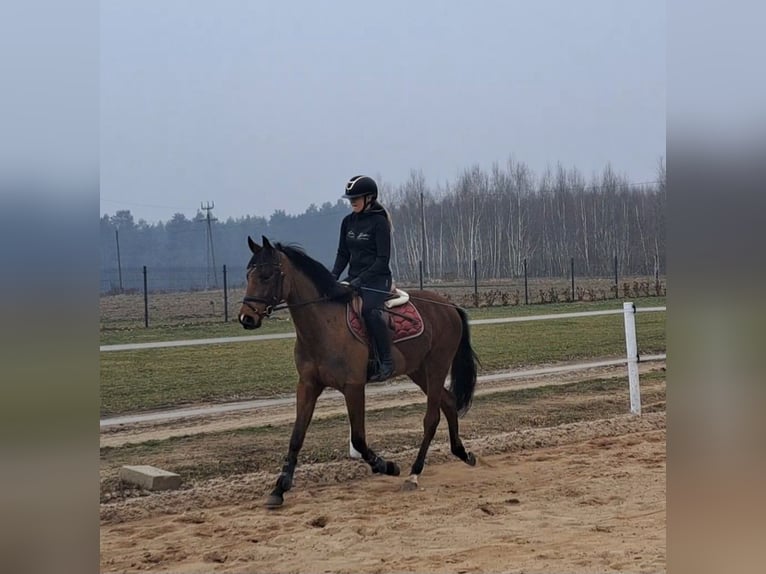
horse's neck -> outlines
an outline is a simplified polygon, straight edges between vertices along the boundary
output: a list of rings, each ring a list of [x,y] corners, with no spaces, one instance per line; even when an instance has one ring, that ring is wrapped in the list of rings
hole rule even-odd
[[[287,300],[293,322],[297,331],[307,335],[321,337],[323,333],[331,330],[327,322],[327,310],[326,305],[322,304],[322,297],[314,284],[299,271],[292,269],[290,294]]]

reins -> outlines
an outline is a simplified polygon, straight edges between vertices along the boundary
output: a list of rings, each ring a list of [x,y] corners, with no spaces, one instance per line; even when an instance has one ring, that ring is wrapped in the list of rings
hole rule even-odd
[[[414,296],[409,293],[409,298],[412,300],[416,300],[438,305],[460,309],[461,307],[455,304],[451,303],[444,303],[432,300]],[[362,287],[360,289],[374,292],[387,294],[390,292],[367,287]],[[389,309],[382,309],[390,313],[393,312]]]
[[[301,307],[306,305],[313,304],[330,300],[330,297],[326,296],[317,299],[291,304],[280,301],[275,304],[271,304],[262,298],[246,295],[241,302],[246,305],[258,315],[268,317],[272,312],[284,309],[291,309]],[[263,313],[260,312],[249,303],[263,303],[267,305]]]
[[[274,312],[280,310],[297,308],[308,305],[328,301],[333,298],[325,296],[315,299],[292,304],[280,301],[274,303],[258,297],[245,295],[242,302],[258,315],[262,317],[268,317]],[[459,306],[451,303],[443,303],[410,295],[410,300],[417,300],[439,305],[455,308],[459,308]],[[391,314],[396,315],[409,320],[410,317],[387,308],[383,307],[382,310]],[[266,305],[265,310],[261,312],[250,304],[252,303],[262,303]],[[390,292],[367,287],[361,287],[361,289],[375,292],[388,294]]]
[[[281,298],[282,284],[285,275],[279,262],[260,264],[261,265],[270,265],[279,268],[279,282],[275,290],[275,294],[269,300],[260,297],[245,295],[241,302],[248,306],[252,311],[262,318],[270,316],[274,311],[298,308],[307,305],[328,301],[334,298],[327,295],[312,300],[289,304]],[[255,308],[251,303],[261,303],[266,306],[262,312]],[[249,268],[248,273],[256,269],[259,265],[254,265]]]
[[[252,265],[248,270],[248,275],[258,267],[264,265],[276,266],[279,270],[278,284],[274,292],[275,294],[268,299],[261,297],[245,295],[241,302],[248,307],[257,315],[262,318],[268,317],[275,311],[286,309],[293,309],[308,305],[329,301],[335,298],[327,295],[312,300],[289,304],[281,298],[282,284],[285,274],[282,270],[281,263],[278,261]],[[430,299],[422,298],[410,295],[410,299],[459,309],[460,307],[452,303],[444,303]],[[359,289],[378,293],[389,294],[391,292],[363,286]],[[409,317],[391,310],[383,306],[382,310],[401,317],[409,319]],[[252,303],[259,303],[265,305],[263,311],[259,311]]]

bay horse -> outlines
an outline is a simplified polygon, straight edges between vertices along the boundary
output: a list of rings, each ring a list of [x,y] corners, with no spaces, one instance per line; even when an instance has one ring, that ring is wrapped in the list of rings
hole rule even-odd
[[[287,308],[293,320],[296,336],[294,359],[298,374],[296,398],[296,417],[286,458],[273,490],[267,499],[266,506],[275,509],[283,504],[285,492],[291,489],[298,457],[319,396],[327,386],[343,393],[348,411],[351,443],[374,472],[398,477],[400,470],[397,464],[378,455],[368,446],[365,433],[365,386],[367,382],[368,346],[353,335],[346,322],[346,306],[354,292],[336,280],[324,265],[310,257],[300,248],[279,243],[272,245],[264,235],[260,246],[247,236],[252,256],[247,266],[247,285],[239,315],[239,323],[246,329],[255,329],[277,308]],[[410,293],[422,318],[423,330],[422,335],[391,345],[396,375],[406,375],[426,393],[427,405],[423,423],[424,435],[409,477],[403,485],[404,489],[416,488],[424,465],[427,451],[434,436],[443,410],[448,423],[451,452],[470,466],[477,464],[474,455],[466,450],[458,434],[458,417],[464,415],[470,407],[476,385],[478,357],[472,347],[466,313],[438,294],[424,290]],[[445,380],[451,370],[450,386],[445,387]]]

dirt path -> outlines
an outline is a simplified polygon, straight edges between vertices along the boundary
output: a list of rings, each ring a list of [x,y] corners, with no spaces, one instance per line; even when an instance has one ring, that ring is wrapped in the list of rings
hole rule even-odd
[[[302,465],[297,470],[295,487],[281,511],[267,511],[260,504],[275,475],[259,472],[201,482],[189,489],[102,505],[101,572],[151,571],[156,572],[458,572],[660,572],[665,571],[665,413],[659,412],[636,417],[630,415],[482,436],[465,442],[481,459],[473,469],[451,458],[444,443],[432,450],[418,491],[401,492],[402,477],[371,476],[365,464],[349,461]],[[406,460],[415,451],[399,453]]]
[[[101,429],[100,446],[113,447],[152,440],[162,440],[173,437],[230,430],[255,425],[275,425],[293,422],[295,414],[295,405],[291,403],[205,416],[189,417],[164,422],[124,424]],[[568,373],[484,382],[477,387],[476,397],[509,390],[566,384],[583,380],[603,379],[622,375],[625,371],[624,365],[583,370]],[[425,402],[425,395],[413,384],[408,384],[393,394],[386,386],[369,388],[367,392],[367,410],[372,411],[410,404]],[[319,419],[346,413],[342,395],[329,388],[322,396],[316,407],[314,418]],[[661,368],[658,364],[645,363],[639,365],[640,374]]]

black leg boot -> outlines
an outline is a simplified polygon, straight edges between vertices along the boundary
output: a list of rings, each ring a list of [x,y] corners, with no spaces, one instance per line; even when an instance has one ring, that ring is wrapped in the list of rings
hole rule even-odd
[[[368,315],[366,325],[369,333],[372,337],[375,345],[377,349],[380,361],[380,368],[378,372],[369,379],[372,381],[384,381],[392,377],[394,373],[394,367],[391,355],[391,344],[389,330],[386,325],[381,311],[376,310]]]

